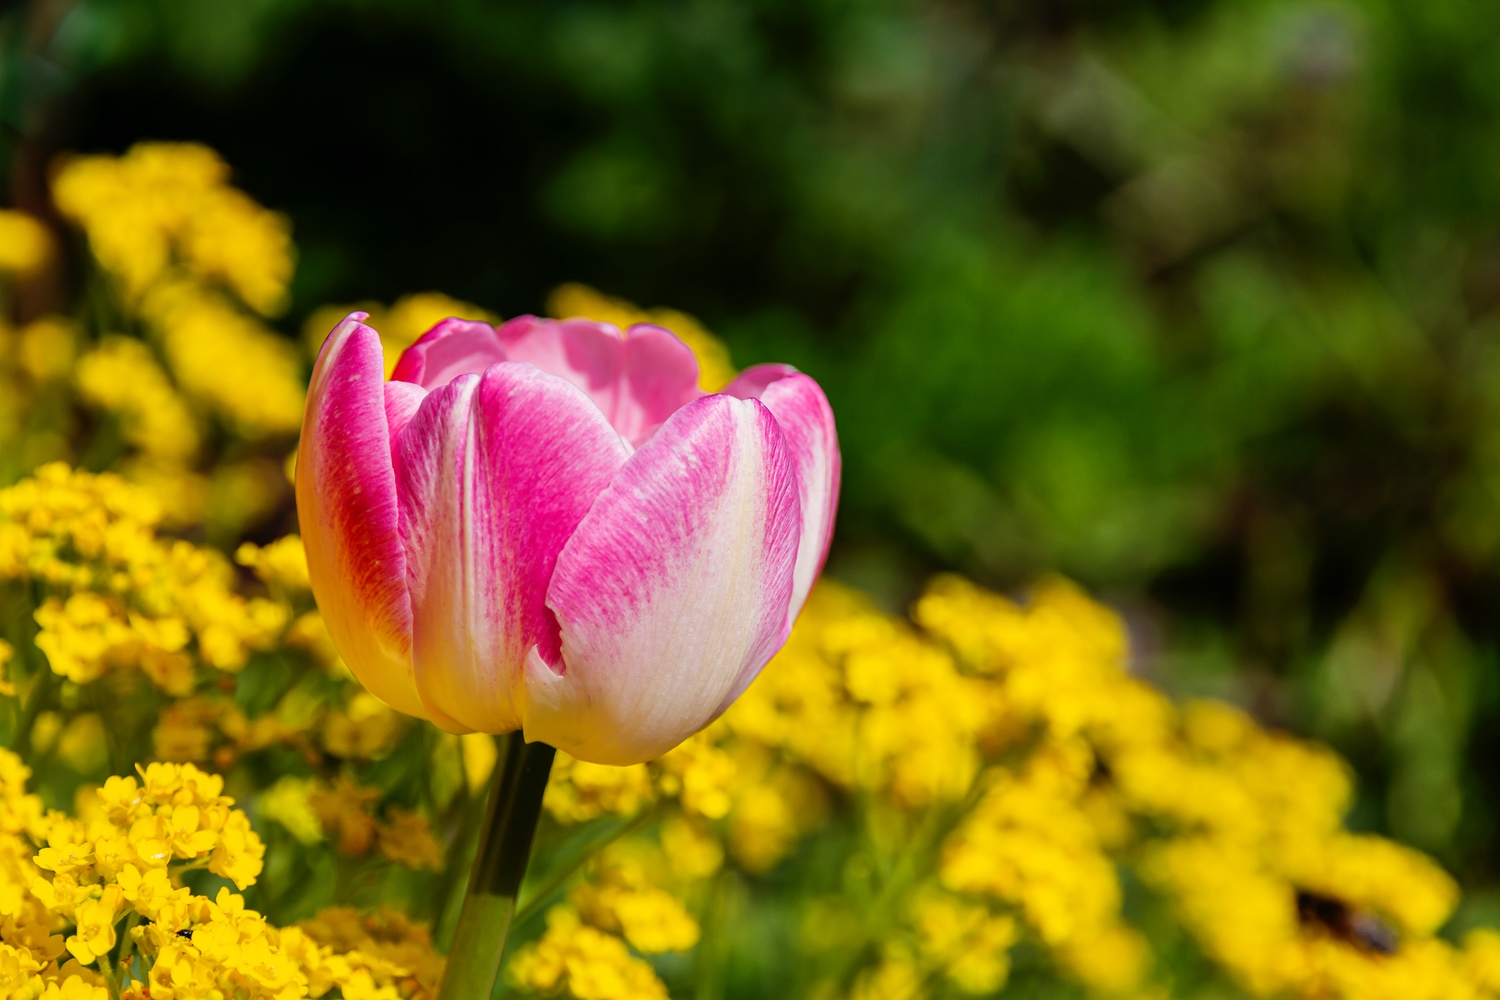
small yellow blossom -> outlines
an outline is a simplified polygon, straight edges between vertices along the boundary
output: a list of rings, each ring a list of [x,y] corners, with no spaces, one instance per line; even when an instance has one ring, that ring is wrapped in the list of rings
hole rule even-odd
[[[174,387],[147,345],[138,340],[121,336],[107,336],[74,367],[74,378],[84,398],[93,404],[120,415],[125,439],[145,454],[173,463],[185,462],[198,451],[201,436],[198,418]]]
[[[572,903],[587,924],[621,935],[637,950],[644,953],[688,950],[699,942],[699,926],[677,898],[648,882],[640,864],[628,861],[615,860],[600,863],[593,877],[580,885],[572,894]]]
[[[482,792],[493,771],[498,758],[498,749],[494,737],[484,733],[470,733],[460,737],[461,756],[466,785],[471,796],[477,796]]]
[[[563,992],[577,1000],[668,1000],[667,990],[650,965],[631,954],[621,938],[584,924],[572,907],[561,905],[549,910],[546,917],[547,929],[541,939],[520,948],[507,967],[507,979],[515,990],[553,995]]]
[[[52,249],[52,240],[45,226],[31,215],[16,210],[0,209],[0,272],[23,277],[31,274],[42,268],[50,258]]]
[[[300,778],[288,775],[283,777],[260,795],[257,803],[259,815],[282,825],[302,844],[312,844],[324,839],[323,827],[317,814],[311,806],[310,799],[316,784],[315,780],[310,778]]]
[[[387,821],[377,827],[376,835],[380,853],[387,859],[412,869],[442,871],[446,858],[443,849],[434,836],[427,818],[419,812],[391,806]]]
[[[64,378],[72,368],[78,338],[69,322],[60,317],[48,315],[31,322],[19,331],[18,359],[22,368],[38,383]]]
[[[405,717],[395,712],[374,696],[364,691],[359,691],[349,701],[343,711],[330,711],[323,723],[323,743],[330,754],[347,759],[371,759],[381,757],[389,750],[406,727]]]
[[[300,537],[296,535],[288,535],[264,547],[248,542],[242,544],[237,550],[235,556],[236,562],[253,570],[261,580],[286,592],[307,592],[310,588],[306,557]]]
[[[650,772],[646,765],[614,767],[579,761],[559,751],[554,760],[551,777],[545,793],[543,803],[548,812],[563,822],[582,822],[607,813],[630,816],[656,797]]]
[[[81,223],[99,263],[119,280],[128,299],[137,299],[175,262],[199,278],[221,281],[252,307],[267,314],[281,306],[294,263],[287,221],[264,209],[227,184],[230,170],[214,152],[197,144],[138,143],[122,157],[82,156],[65,163],[53,181],[53,197],[61,213]]]
[[[331,787],[313,792],[309,799],[309,805],[326,832],[336,840],[338,850],[346,855],[359,856],[367,852],[374,842],[376,834],[376,822],[370,811],[382,796],[378,789],[360,787],[341,776]]]
[[[36,475],[0,491],[0,578],[28,578],[71,593],[47,598],[35,614],[42,631],[37,641],[55,671],[80,684],[93,680],[112,667],[141,666],[166,689],[182,695],[191,687],[190,665],[182,657],[186,635],[191,633],[197,653],[209,666],[232,671],[244,666],[252,649],[268,648],[281,636],[290,615],[285,604],[236,594],[232,567],[219,553],[155,535],[163,511],[150,494],[112,474],[93,475],[56,463],[37,470]]]

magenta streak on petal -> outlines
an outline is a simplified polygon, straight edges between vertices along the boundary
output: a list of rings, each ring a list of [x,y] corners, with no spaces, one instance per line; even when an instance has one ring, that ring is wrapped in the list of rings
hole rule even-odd
[[[438,323],[403,352],[392,373],[392,380],[416,383],[429,390],[446,384],[462,374],[479,374],[492,364],[506,360],[506,353],[494,327],[484,322],[449,318]]]
[[[296,477],[298,514],[314,593],[337,650],[366,687],[393,707],[410,714],[422,714],[410,669],[411,609],[406,587],[405,555],[398,533],[398,506],[382,387],[383,359],[378,334],[360,321],[367,315],[353,312],[326,339],[314,369],[304,419]]]
[[[545,740],[585,760],[615,764],[635,763],[661,754],[705,724],[743,674],[757,672],[783,642],[800,522],[796,480],[780,427],[762,404],[714,394],[682,407],[633,455],[595,503],[559,556],[546,602],[560,620],[566,676],[558,677],[538,664],[528,664],[524,720],[528,738]]]
[[[627,457],[630,451],[585,394],[565,381],[521,362],[492,365],[479,379],[465,375],[428,396],[401,436],[397,449],[397,469],[415,619],[414,657],[417,683],[425,705],[448,728],[501,733],[521,723],[511,692],[531,648],[554,664],[560,663],[557,623],[543,601],[558,552]]]
[[[822,390],[814,380],[788,365],[768,364],[753,367],[740,374],[724,391],[739,398],[757,398],[773,413],[783,432],[799,479],[799,496],[803,521],[793,593],[787,622],[788,630],[804,604],[825,563],[834,528],[841,477],[841,461],[833,412]]]
[[[547,372],[566,379],[587,393],[616,429],[635,448],[648,438],[671,414],[702,394],[697,387],[697,362],[690,349],[668,330],[648,325],[636,325],[624,334],[610,324],[581,319],[554,321],[523,315],[504,324],[496,330],[510,360],[529,362]]]

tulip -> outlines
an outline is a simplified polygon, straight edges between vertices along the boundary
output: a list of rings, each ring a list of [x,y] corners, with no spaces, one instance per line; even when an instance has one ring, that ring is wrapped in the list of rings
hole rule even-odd
[[[449,318],[406,349],[386,382],[379,337],[356,311],[334,329],[320,351],[309,391],[296,479],[298,509],[313,589],[337,649],[364,686],[391,706],[453,732],[517,732],[597,764],[634,764],[663,754],[723,712],[781,646],[824,563],[833,525],[841,469],[832,412],[817,382],[786,365],[760,365],[744,372],[720,393],[704,394],[692,351],[663,327],[521,317],[498,326]]]

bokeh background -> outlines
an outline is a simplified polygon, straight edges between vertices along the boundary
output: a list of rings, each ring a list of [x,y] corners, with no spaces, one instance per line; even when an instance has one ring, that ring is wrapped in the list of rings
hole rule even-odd
[[[1457,926],[1500,919],[1500,620],[1500,19],[1484,0],[1050,0],[1046,2],[767,0],[515,3],[439,0],[38,0],[0,13],[0,181],[11,205],[53,220],[47,173],[63,151],[121,153],[139,139],[192,140],[219,150],[247,194],[291,218],[300,258],[281,332],[295,340],[318,307],[435,289],[505,316],[541,311],[557,285],[576,280],[643,305],[684,309],[729,344],[735,364],[789,360],[823,382],[840,420],[846,483],[830,572],[902,610],[933,571],[950,567],[1006,591],[1055,569],[1077,579],[1127,614],[1139,673],[1176,694],[1228,697],[1270,724],[1331,742],[1361,773],[1353,828],[1389,833],[1438,856],[1467,889]],[[21,321],[71,301],[79,275],[24,290]],[[248,533],[265,541],[292,527],[285,502]],[[8,455],[7,483],[30,467]]]

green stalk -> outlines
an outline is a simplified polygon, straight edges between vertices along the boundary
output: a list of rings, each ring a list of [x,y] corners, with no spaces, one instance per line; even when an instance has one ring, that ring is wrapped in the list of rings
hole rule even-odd
[[[521,883],[524,876],[555,750],[544,743],[526,743],[520,731],[507,736],[493,775],[486,816],[449,957],[439,1000],[488,1000],[493,994]]]

